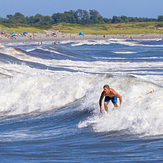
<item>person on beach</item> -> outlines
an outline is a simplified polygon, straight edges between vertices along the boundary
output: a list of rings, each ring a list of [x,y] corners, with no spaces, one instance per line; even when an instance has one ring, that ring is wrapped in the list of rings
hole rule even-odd
[[[104,97],[105,95],[104,103],[104,107],[106,111],[107,113],[108,111],[108,106],[107,106],[109,101],[111,100],[114,105],[114,107],[118,107],[117,101],[117,97],[118,97],[120,101],[120,105],[122,102],[122,96],[118,94],[115,90],[111,88],[107,85],[104,85],[103,88],[104,89],[102,93],[101,92],[101,96],[99,102],[100,108],[100,112],[103,113],[102,104],[102,100]]]
[[[148,92],[147,95],[153,93],[155,91],[153,90],[152,90]]]

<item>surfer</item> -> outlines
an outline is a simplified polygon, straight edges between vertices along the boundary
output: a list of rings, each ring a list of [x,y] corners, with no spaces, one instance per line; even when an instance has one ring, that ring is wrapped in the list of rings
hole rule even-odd
[[[118,97],[120,101],[120,105],[122,102],[122,96],[118,94],[115,90],[111,88],[107,85],[104,85],[103,88],[104,89],[102,93],[101,92],[101,96],[99,102],[100,108],[100,112],[103,113],[102,104],[102,100],[104,97],[105,95],[104,103],[104,107],[106,111],[107,113],[108,111],[108,107],[107,105],[110,100],[111,100],[114,105],[114,107],[118,107],[117,101],[117,97]]]

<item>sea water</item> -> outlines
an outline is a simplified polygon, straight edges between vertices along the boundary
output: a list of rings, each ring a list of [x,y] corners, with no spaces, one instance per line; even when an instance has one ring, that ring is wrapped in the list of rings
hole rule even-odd
[[[58,44],[53,44],[47,41],[39,45],[38,42],[16,43],[8,43],[0,44],[0,162],[90,162],[163,162],[163,156],[162,154],[163,144],[163,45],[162,39],[132,40],[108,39],[110,40],[90,40],[62,41]],[[123,99],[122,105],[115,109],[111,102],[108,104],[109,112],[100,113],[99,100],[104,84],[107,84],[121,95]],[[153,91],[153,93],[147,95],[148,91]]]

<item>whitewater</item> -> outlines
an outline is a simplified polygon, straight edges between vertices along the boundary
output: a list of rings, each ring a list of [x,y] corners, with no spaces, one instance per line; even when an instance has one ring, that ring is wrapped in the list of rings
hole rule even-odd
[[[162,151],[163,137],[163,53],[163,43],[162,39],[130,40],[114,39],[104,40],[73,40],[62,41],[58,44],[48,41],[38,44],[38,42],[19,43],[6,43],[0,44],[0,124],[1,162],[150,162],[163,161]],[[122,97],[123,101],[121,106],[114,108],[112,102],[108,103],[109,113],[100,114],[99,99],[105,83],[116,90]],[[153,91],[150,95],[146,93]]]

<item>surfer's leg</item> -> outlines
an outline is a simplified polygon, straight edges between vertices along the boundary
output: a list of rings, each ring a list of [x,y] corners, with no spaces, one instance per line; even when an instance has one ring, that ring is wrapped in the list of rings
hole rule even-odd
[[[112,101],[114,105],[114,107],[118,107],[117,101],[117,97],[115,95],[112,100]]]
[[[114,107],[118,107],[118,104],[117,103],[113,103],[114,105]]]
[[[107,113],[108,113],[108,103],[110,100],[111,99],[107,96],[106,95],[104,102],[104,107]]]
[[[107,113],[108,113],[108,105],[107,107],[108,103],[109,102],[104,102],[104,107]]]

